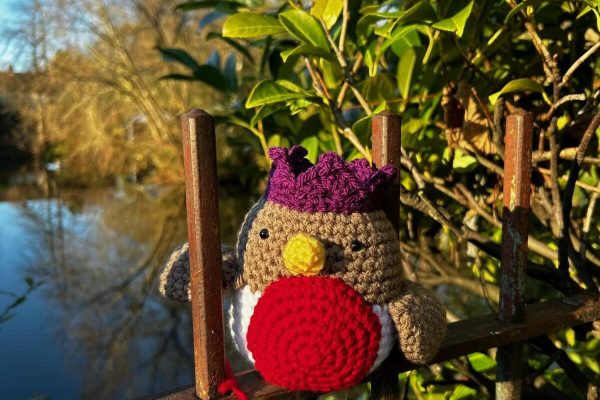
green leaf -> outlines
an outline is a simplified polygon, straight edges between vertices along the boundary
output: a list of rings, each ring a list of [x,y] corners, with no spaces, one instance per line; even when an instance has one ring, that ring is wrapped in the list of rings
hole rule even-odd
[[[377,16],[369,15],[364,16],[360,17],[356,25],[355,30],[356,35],[358,39],[358,44],[362,46],[368,45],[370,39],[369,37],[373,31],[373,27],[378,20]]]
[[[600,13],[599,8],[595,7],[591,4],[589,2],[585,2],[589,4],[577,15],[576,19],[578,19],[584,16],[591,11],[595,14],[596,18],[597,30],[599,30],[600,32]]]
[[[299,93],[304,95],[306,96],[310,96],[311,94],[303,89],[302,87],[291,81],[287,80],[277,80],[275,83],[283,88],[295,93]]]
[[[316,163],[319,150],[319,141],[318,136],[314,135],[306,138],[299,144],[308,151],[306,158],[313,163]]]
[[[299,99],[297,100],[293,100],[286,102],[287,105],[289,109],[290,115],[295,115],[297,114],[311,105],[315,103],[314,102],[310,100],[304,99]]]
[[[467,356],[474,370],[478,372],[486,372],[496,367],[496,361],[490,357],[486,354],[477,352],[479,353],[472,353]]]
[[[300,10],[290,10],[279,14],[279,21],[288,32],[303,43],[315,46],[323,49],[329,52],[328,42],[322,27],[316,18],[304,11]]]
[[[222,31],[223,37],[242,38],[247,38],[285,33],[285,30],[276,18],[262,14],[242,12],[231,16],[224,23]]]
[[[368,102],[382,102],[388,100],[393,97],[394,93],[394,85],[392,80],[389,74],[378,74],[374,76],[367,79],[362,87],[362,91],[363,95]]]
[[[264,106],[260,107],[258,111],[254,113],[254,115],[250,122],[250,126],[254,127],[258,122],[277,112],[286,108],[286,104],[279,104],[274,106]]]
[[[431,5],[428,1],[422,1],[407,9],[404,13],[399,19],[399,22],[407,23],[408,22],[416,22],[420,23],[427,22],[432,22],[436,16],[435,11]]]
[[[331,62],[325,59],[319,59],[319,66],[323,74],[325,85],[328,89],[333,89],[337,87],[341,84],[342,76],[342,72],[338,62]]]
[[[279,134],[272,134],[268,139],[267,144],[269,148],[272,147],[289,147],[290,145],[289,139]]]
[[[326,51],[318,47],[312,45],[306,44],[302,44],[294,48],[281,52],[280,55],[285,63],[289,57],[297,55],[308,55],[315,56],[328,59],[333,59],[332,55]]]
[[[380,11],[381,7],[380,5],[375,8],[368,8],[372,6],[363,7],[364,15],[370,15],[390,19],[397,18],[397,22],[405,22],[409,20],[421,22],[429,21],[435,17],[435,12],[431,6],[427,1],[420,1],[406,10],[402,10],[391,12]]]
[[[343,8],[343,0],[314,0],[313,5],[310,12],[311,15],[318,19],[322,19],[328,29],[331,29],[336,22]]]
[[[359,11],[359,13],[365,15],[373,15],[377,13],[381,7],[381,5],[377,4],[371,4],[373,5],[369,5],[362,7]]]
[[[453,161],[452,167],[456,172],[465,173],[470,171],[474,169],[477,164],[477,159],[471,156],[459,149],[456,149]]]
[[[391,34],[390,38],[385,40],[381,46],[378,51],[378,60],[385,51],[389,47],[400,41],[404,40],[404,38],[412,32],[422,27],[424,25],[414,24],[412,25],[400,26],[395,29]]]
[[[250,108],[259,106],[303,98],[307,97],[305,94],[295,93],[271,81],[263,80],[256,85],[251,92],[246,102],[246,108]]]
[[[474,1],[471,1],[468,5],[452,17],[439,21],[433,24],[432,27],[439,30],[442,30],[456,33],[458,37],[462,37],[466,23],[472,11]]]
[[[565,332],[565,338],[567,342],[567,343],[570,347],[574,347],[576,344],[575,332],[570,328],[568,328]]]
[[[227,38],[223,37],[220,33],[216,32],[209,32],[206,37],[207,40],[212,40],[217,39],[223,41],[235,49],[246,58],[249,62],[253,64],[254,60],[247,48],[231,38]]]
[[[387,38],[390,36],[390,32],[394,29],[398,22],[397,18],[396,20],[391,20],[384,24],[375,28],[374,33],[379,36],[382,36]]]
[[[407,48],[411,48],[420,47],[422,44],[419,35],[417,31],[412,31],[407,34],[402,38],[391,45],[392,50],[400,59]]]
[[[200,66],[192,56],[183,49],[175,48],[157,48],[162,55],[165,60],[171,62],[177,62],[182,64],[194,71],[200,69]]]
[[[477,395],[477,391],[473,388],[469,387],[468,386],[459,384],[455,386],[452,392],[452,394],[450,398],[453,400],[468,400],[473,399]]]
[[[244,4],[235,1],[221,0],[199,0],[195,1],[190,1],[177,5],[175,8],[176,11],[181,11],[185,12],[199,9],[214,8],[219,8],[226,7],[232,10],[236,10],[240,7],[244,7]]]
[[[374,46],[376,42],[372,41],[370,46],[366,48],[364,58],[364,62],[367,67],[369,71],[369,76],[375,76],[377,67],[376,63],[375,46]]]
[[[415,49],[408,47],[404,52],[400,58],[398,65],[397,72],[397,79],[398,87],[401,95],[405,100],[408,96],[410,91],[410,86],[414,69],[417,59],[417,55]]]
[[[384,100],[383,102],[378,105],[373,111],[371,115],[365,115],[356,121],[352,126],[352,131],[358,134],[366,134],[370,129],[371,122],[373,117],[383,111],[388,109],[387,104]]]
[[[493,94],[488,97],[493,106],[497,101],[500,96],[507,93],[529,91],[542,93],[545,100],[547,97],[545,94],[543,86],[539,83],[531,79],[527,78],[522,78],[511,81],[504,86],[501,90]]]

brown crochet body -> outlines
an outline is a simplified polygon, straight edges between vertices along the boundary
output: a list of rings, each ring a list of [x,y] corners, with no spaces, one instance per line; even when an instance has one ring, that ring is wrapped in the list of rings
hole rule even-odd
[[[349,215],[329,213],[310,213],[293,210],[267,201],[264,206],[257,214],[249,233],[244,256],[243,279],[250,287],[252,291],[263,291],[268,285],[281,277],[291,275],[284,266],[282,254],[285,245],[291,237],[299,233],[309,234],[321,240],[326,245],[326,265],[322,274],[338,277],[361,294],[371,304],[386,304],[402,295],[403,281],[400,266],[399,246],[394,229],[382,211],[363,213],[354,213]],[[358,240],[365,246],[362,250],[353,252],[350,245],[353,240]],[[268,229],[270,236],[266,239],[261,239],[259,232],[263,229]]]

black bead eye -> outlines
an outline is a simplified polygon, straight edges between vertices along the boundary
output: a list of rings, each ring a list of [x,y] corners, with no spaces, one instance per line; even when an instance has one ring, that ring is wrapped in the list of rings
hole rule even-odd
[[[365,248],[364,244],[357,240],[353,240],[351,243],[351,249],[353,252],[357,252]]]
[[[266,229],[262,229],[259,233],[259,235],[261,239],[265,239],[269,238],[269,233],[268,229],[264,228]]]

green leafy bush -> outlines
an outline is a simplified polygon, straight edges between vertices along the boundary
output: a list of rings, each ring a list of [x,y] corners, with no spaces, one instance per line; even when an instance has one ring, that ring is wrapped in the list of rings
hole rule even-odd
[[[259,167],[268,170],[267,147],[277,145],[304,144],[313,159],[321,152],[334,151],[348,159],[370,156],[370,117],[385,109],[402,115],[401,246],[406,271],[444,297],[451,318],[461,318],[497,310],[499,264],[497,250],[501,238],[503,138],[505,116],[522,109],[534,114],[534,144],[529,248],[531,265],[527,287],[528,302],[588,290],[597,292],[600,276],[599,225],[594,211],[600,189],[597,129],[599,100],[597,51],[600,47],[600,1],[489,0],[476,1],[389,1],[327,0],[276,2],[197,1],[186,2],[179,7],[184,12],[196,12],[201,25],[220,19],[223,30],[206,34],[208,39],[224,41],[232,50],[225,65],[196,61],[178,49],[162,49],[163,53],[179,63],[179,73],[171,78],[202,82],[224,93],[228,102],[218,116],[218,122],[239,127],[241,133],[231,145],[253,149]],[[553,363],[555,353],[530,344],[525,393],[545,393],[568,398],[585,398],[587,388],[577,384],[577,370],[593,381],[596,374],[599,334],[580,329],[577,341],[569,341],[564,332],[550,335],[550,344],[573,363],[567,367]],[[476,354],[403,376],[416,398],[485,398],[493,395],[494,361],[487,354]]]

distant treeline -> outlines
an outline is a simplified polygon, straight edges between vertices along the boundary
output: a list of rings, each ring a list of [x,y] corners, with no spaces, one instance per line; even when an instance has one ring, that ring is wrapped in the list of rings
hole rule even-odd
[[[20,159],[29,157],[42,162],[61,162],[60,178],[64,183],[93,185],[111,182],[118,176],[131,176],[151,182],[164,183],[181,183],[181,144],[178,115],[193,107],[204,108],[215,114],[227,108],[230,100],[203,84],[160,79],[174,70],[157,48],[181,47],[200,58],[218,57],[227,50],[224,44],[218,41],[207,42],[189,15],[176,11],[177,0],[153,0],[140,2],[80,1],[77,8],[69,7],[59,0],[30,0],[19,3],[21,19],[15,22],[5,39],[23,45],[16,65],[28,65],[27,73],[0,72],[0,136],[3,161],[5,152]],[[231,152],[225,144],[235,128],[228,128],[219,134],[223,179],[238,180],[240,167],[255,165],[253,152]],[[263,173],[251,173],[251,177],[260,177]]]

